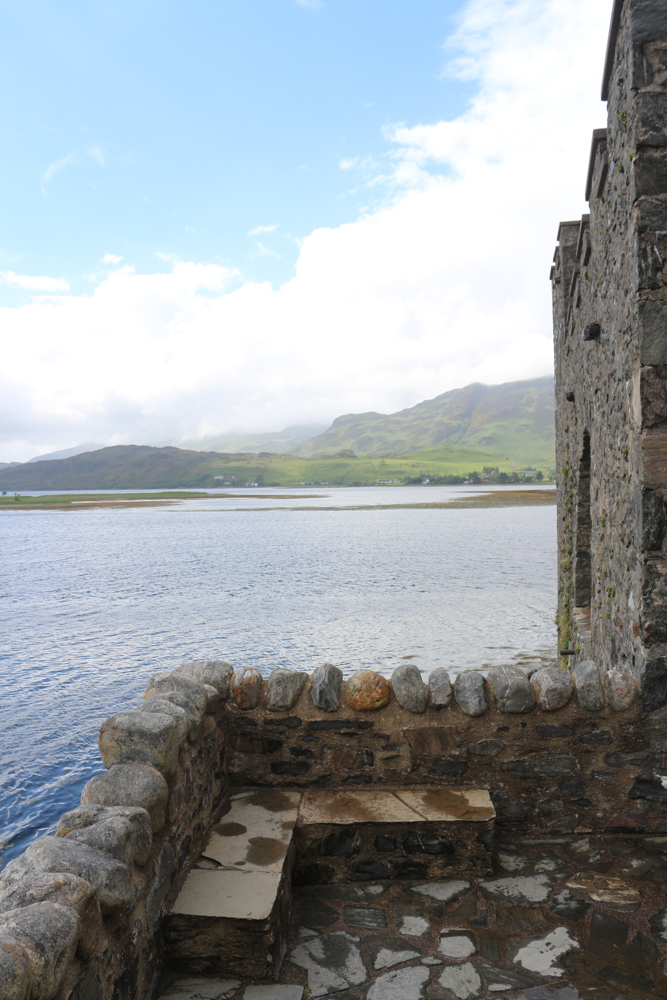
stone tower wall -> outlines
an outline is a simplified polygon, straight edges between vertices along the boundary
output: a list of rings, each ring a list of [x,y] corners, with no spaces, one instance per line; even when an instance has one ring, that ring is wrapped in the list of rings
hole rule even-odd
[[[575,660],[593,658],[604,671],[616,666],[642,679],[646,709],[652,710],[667,702],[667,562],[664,548],[667,487],[667,287],[664,270],[667,253],[667,9],[663,0],[615,0],[601,96],[608,102],[607,128],[594,131],[586,187],[590,213],[560,226],[552,273],[556,382],[556,424],[559,518],[559,639],[561,647],[575,649]]]

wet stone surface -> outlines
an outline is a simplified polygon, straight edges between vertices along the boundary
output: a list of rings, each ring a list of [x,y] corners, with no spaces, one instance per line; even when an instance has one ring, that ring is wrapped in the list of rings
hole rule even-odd
[[[390,880],[297,887],[294,891],[294,912],[286,958],[274,993],[246,992],[262,984],[242,982],[224,994],[226,1000],[251,1000],[255,997],[283,998],[278,987],[305,991],[285,994],[285,998],[320,997],[330,1000],[490,1000],[498,995],[512,1000],[667,1000],[667,894],[664,881],[656,881],[651,874],[667,866],[667,838],[622,835],[604,837],[564,836],[547,840],[500,837],[495,849],[493,876],[478,880],[456,878],[435,882]],[[642,903],[634,906],[632,892],[638,892]],[[206,994],[192,991],[190,1000]]]

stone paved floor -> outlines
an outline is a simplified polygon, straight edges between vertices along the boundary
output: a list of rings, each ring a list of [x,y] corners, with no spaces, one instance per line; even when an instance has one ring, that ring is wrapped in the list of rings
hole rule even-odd
[[[311,997],[339,1000],[471,1000],[501,995],[511,1000],[637,1000],[667,996],[667,837],[571,837],[548,840],[507,839],[495,850],[493,875],[478,882],[455,877],[444,882],[353,882],[295,889],[295,921],[279,985],[199,981],[173,987],[164,1000],[295,1000]]]

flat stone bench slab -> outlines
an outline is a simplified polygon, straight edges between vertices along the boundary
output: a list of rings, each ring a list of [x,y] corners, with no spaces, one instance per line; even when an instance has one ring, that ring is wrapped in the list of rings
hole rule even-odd
[[[271,789],[258,789],[233,795],[229,812],[212,829],[198,865],[190,871],[164,924],[165,948],[170,964],[193,973],[213,973],[256,978],[277,977],[284,958],[291,906],[291,887],[294,858],[293,833],[302,793]]]
[[[304,794],[295,831],[297,855],[294,882],[301,884],[395,878],[450,878],[453,872],[463,875],[479,875],[491,872],[491,850],[495,813],[487,790],[433,787],[391,791],[361,790],[350,791],[308,790]]]

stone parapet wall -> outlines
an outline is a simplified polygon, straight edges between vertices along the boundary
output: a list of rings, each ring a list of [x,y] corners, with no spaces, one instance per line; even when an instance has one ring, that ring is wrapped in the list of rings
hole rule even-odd
[[[82,805],[61,818],[53,835],[41,837],[0,872],[0,996],[5,1000],[142,1000],[156,995],[164,948],[160,918],[174,900],[211,826],[224,812],[233,786],[272,786],[302,788],[473,787],[490,790],[499,824],[513,830],[552,836],[571,832],[667,830],[666,793],[661,776],[667,772],[667,708],[646,716],[635,680],[620,672],[603,672],[591,661],[578,664],[572,675],[558,668],[544,668],[531,674],[513,667],[462,672],[452,684],[445,670],[433,671],[426,685],[415,666],[399,667],[389,679],[365,669],[344,681],[341,671],[327,663],[310,675],[278,668],[266,680],[254,668],[236,672],[224,661],[201,661],[151,678],[139,710],[120,713],[101,723],[98,743],[107,771],[92,778],[82,792]],[[324,830],[305,849],[304,864],[322,866],[313,844],[330,842]],[[408,841],[412,868],[394,864],[396,877],[407,877],[419,860]]]
[[[530,683],[524,671],[509,667],[491,670],[488,678],[472,670],[458,676],[446,704],[436,702],[443,689],[443,671],[427,689],[427,703],[420,712],[403,709],[389,681],[387,702],[379,707],[353,710],[347,690],[359,691],[361,674],[371,693],[381,684],[365,670],[339,686],[339,708],[324,712],[313,701],[314,679],[306,677],[295,701],[284,711],[271,710],[272,682],[259,679],[255,706],[243,709],[232,697],[225,720],[229,728],[227,762],[231,783],[242,786],[345,788],[365,787],[388,788],[434,785],[489,788],[500,824],[514,830],[550,835],[618,829],[667,829],[667,818],[660,806],[665,794],[656,775],[667,770],[660,750],[651,746],[636,682],[630,681],[620,702],[618,688],[603,684],[595,664],[581,664],[574,676],[555,667],[533,673]],[[550,710],[537,706],[543,690],[558,691]]]
[[[162,962],[161,914],[177,891],[192,854],[198,852],[212,820],[225,808],[228,786],[224,772],[225,714],[226,678],[232,669],[208,670],[208,678],[219,681],[217,690],[186,682],[186,697],[177,672],[161,684],[165,703],[158,707],[155,697],[147,700],[140,711],[121,713],[102,723],[99,742],[103,760],[109,770],[92,778],[82,792],[82,805],[61,818],[53,835],[40,837],[20,856],[0,871],[0,999],[7,1000],[137,1000],[156,995]],[[188,727],[179,725],[187,715]]]

